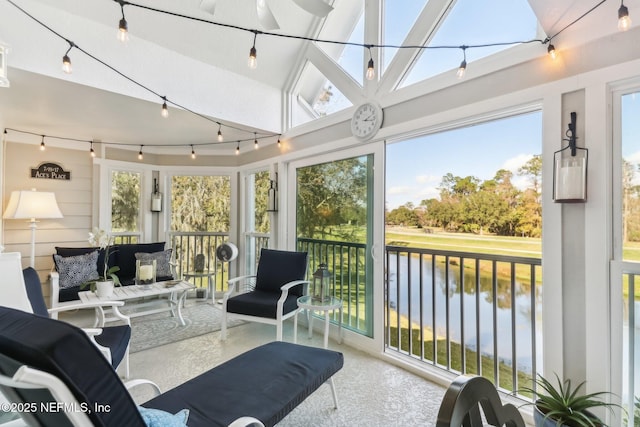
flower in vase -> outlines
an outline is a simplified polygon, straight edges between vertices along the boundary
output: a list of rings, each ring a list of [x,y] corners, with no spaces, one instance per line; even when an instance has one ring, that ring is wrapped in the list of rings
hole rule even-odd
[[[112,236],[104,230],[94,227],[93,232],[89,233],[88,243],[105,251],[104,264],[101,274],[96,280],[83,284],[83,286],[90,285],[92,290],[94,290],[96,281],[105,281],[112,280],[115,286],[119,286],[121,284],[119,278],[115,273],[120,270],[120,267],[116,266],[109,268],[108,263],[111,252],[113,241],[113,236]]]

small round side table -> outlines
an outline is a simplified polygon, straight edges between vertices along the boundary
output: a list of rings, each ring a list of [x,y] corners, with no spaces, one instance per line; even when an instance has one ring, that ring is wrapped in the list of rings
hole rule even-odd
[[[212,288],[215,284],[215,271],[204,270],[206,271],[198,272],[193,271],[183,273],[183,280],[188,281],[192,278],[207,278],[207,288],[205,288],[205,296],[203,299],[207,300],[209,295],[213,296],[212,297],[212,301],[215,305],[215,290]]]
[[[303,296],[297,299],[297,307],[311,311],[324,312],[325,316],[324,344],[324,348],[328,348],[329,322],[329,311],[339,310],[338,327],[339,343],[342,343],[342,314],[343,304],[342,300],[331,296],[327,301],[314,300],[311,296]],[[309,322],[309,338],[312,338],[312,328],[313,316],[312,314],[308,316]],[[297,314],[294,318],[294,343],[297,342]]]

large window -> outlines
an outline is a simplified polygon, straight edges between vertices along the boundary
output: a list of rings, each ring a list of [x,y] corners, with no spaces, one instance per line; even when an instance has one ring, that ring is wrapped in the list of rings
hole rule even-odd
[[[620,93],[614,105],[614,116],[619,124],[619,154],[616,159],[617,165],[617,179],[614,183],[614,190],[618,197],[616,204],[619,210],[614,211],[618,216],[617,244],[614,250],[614,271],[619,271],[622,275],[614,278],[614,283],[622,286],[621,293],[625,309],[621,320],[622,324],[623,362],[622,378],[623,394],[622,399],[628,415],[628,426],[640,426],[640,352],[637,347],[640,342],[640,175],[640,122],[636,119],[640,114],[640,91]]]
[[[141,174],[137,172],[123,171],[112,171],[111,178],[111,231],[117,233],[134,233],[140,231],[140,214],[141,194]]]
[[[542,113],[537,111],[388,144],[386,160],[386,349],[456,373],[483,375],[505,390],[517,390],[530,382],[541,369],[542,340],[541,335],[541,235]]]
[[[228,176],[173,176],[171,182],[171,204],[172,208],[171,217],[171,228],[175,231],[195,231],[228,232],[230,227],[231,191],[230,180]]]
[[[178,267],[179,272],[194,270],[197,263],[195,259],[203,257],[205,261],[203,268],[210,272],[215,272],[215,291],[223,291],[228,278],[226,265],[218,260],[215,255],[216,247],[228,240],[231,222],[231,184],[229,176],[176,175],[171,178],[171,244]]]
[[[277,208],[277,200],[270,201],[270,197],[275,197],[277,186],[277,180],[271,178],[268,170],[264,170],[257,172],[248,174],[245,179],[246,198],[245,219],[244,236],[245,234],[245,268],[246,274],[255,274],[255,270],[261,249],[269,247],[271,224],[271,213],[269,209]],[[276,205],[268,206],[270,202]]]

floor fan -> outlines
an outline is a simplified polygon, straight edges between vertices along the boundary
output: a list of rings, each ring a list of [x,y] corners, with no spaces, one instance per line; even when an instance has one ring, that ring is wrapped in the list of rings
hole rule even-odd
[[[238,250],[237,246],[232,243],[228,242],[224,242],[217,247],[215,251],[216,257],[222,264],[223,273],[224,271],[224,263],[228,263],[236,259],[238,255]],[[227,267],[227,273],[229,270]]]

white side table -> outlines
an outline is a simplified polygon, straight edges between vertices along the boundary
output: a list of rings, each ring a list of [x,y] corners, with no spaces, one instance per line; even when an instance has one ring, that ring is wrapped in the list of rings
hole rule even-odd
[[[324,348],[328,348],[329,322],[329,311],[339,310],[338,332],[339,336],[339,343],[342,343],[342,316],[343,304],[342,300],[331,296],[328,301],[321,301],[315,300],[310,296],[303,296],[297,299],[297,303],[298,307],[310,311],[324,312],[325,316],[324,344]],[[297,314],[294,318],[294,343],[297,342]],[[309,338],[312,338],[312,329],[313,315],[309,315]]]
[[[206,271],[198,272],[192,271],[183,273],[183,280],[188,281],[192,278],[207,278],[207,284],[206,293],[204,299],[208,299],[209,294],[212,296],[212,303],[215,303],[215,290],[212,288],[215,284],[215,271],[204,270]]]

